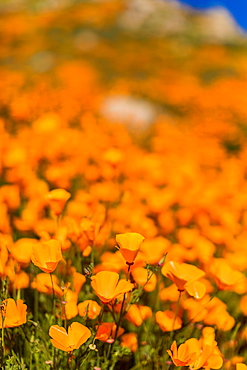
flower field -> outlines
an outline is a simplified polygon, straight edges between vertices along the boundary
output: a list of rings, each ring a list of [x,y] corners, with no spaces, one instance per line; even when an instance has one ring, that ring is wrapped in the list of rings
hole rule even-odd
[[[81,370],[172,370],[184,368],[190,370],[207,369],[246,370],[247,362],[247,81],[247,36],[235,33],[213,37],[204,16],[158,0],[116,0],[4,1],[0,1],[0,74],[1,78],[0,103],[0,325],[1,332],[0,368],[10,370],[76,369]]]

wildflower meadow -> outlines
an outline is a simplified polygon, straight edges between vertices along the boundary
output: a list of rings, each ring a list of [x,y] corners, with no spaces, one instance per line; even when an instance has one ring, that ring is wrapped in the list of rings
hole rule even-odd
[[[67,0],[55,1],[41,0],[9,1],[1,0],[0,5],[0,73],[1,77],[0,104],[0,368],[8,370],[157,370],[204,369],[247,370],[247,35],[234,29],[225,33],[210,24],[208,16],[179,7],[176,2],[156,0]]]

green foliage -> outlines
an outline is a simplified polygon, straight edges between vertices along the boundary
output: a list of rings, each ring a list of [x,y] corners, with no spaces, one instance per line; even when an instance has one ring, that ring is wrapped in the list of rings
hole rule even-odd
[[[20,363],[16,356],[13,356],[9,357],[6,361],[6,363],[5,370],[26,370],[27,368],[25,364],[24,363]]]

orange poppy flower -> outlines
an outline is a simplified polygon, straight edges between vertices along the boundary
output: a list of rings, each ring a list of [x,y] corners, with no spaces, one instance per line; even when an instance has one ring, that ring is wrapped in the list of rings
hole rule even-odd
[[[160,311],[156,312],[155,317],[158,324],[161,330],[165,332],[168,331],[177,330],[181,328],[182,326],[182,321],[178,316],[174,322],[175,313],[173,311],[165,310],[164,312]]]
[[[231,268],[231,267],[225,259],[221,258],[216,259],[216,257],[211,264],[210,267],[210,272],[213,276],[217,285],[220,290],[230,289],[230,290],[234,288],[234,285],[238,283],[243,281],[245,283],[246,278],[245,277],[242,273],[238,271]]]
[[[146,238],[145,243],[144,242],[141,250],[142,254],[142,259],[150,264],[156,264],[160,262],[164,257],[170,248],[171,244],[171,242],[167,239],[163,237],[159,236],[154,238],[147,239]]]
[[[40,273],[35,277],[33,282],[31,284],[32,289],[36,289],[40,292],[47,294],[53,294],[53,291],[56,296],[62,297],[63,296],[63,292],[59,285],[59,281],[56,275],[52,275],[52,281],[51,283],[51,278],[48,274],[44,273]]]
[[[178,290],[176,285],[174,284],[173,284],[168,287],[161,290],[160,289],[159,295],[161,300],[164,301],[168,301],[168,300],[172,302],[177,302],[179,298],[179,294],[180,294]]]
[[[15,260],[19,262],[24,264],[28,264],[30,262],[31,256],[33,252],[33,246],[36,242],[37,244],[37,240],[32,238],[22,238],[18,240],[17,240],[10,249],[11,254]]]
[[[190,369],[197,370],[203,367],[204,368],[208,369],[212,368],[213,369],[217,369],[221,368],[223,364],[223,360],[222,355],[217,346],[217,342],[215,340],[215,336],[214,329],[211,327],[205,327],[202,331],[202,336],[199,341],[200,349],[199,355],[197,359],[190,365]]]
[[[110,164],[114,167],[122,161],[124,154],[122,151],[117,148],[111,147],[104,153],[104,160]]]
[[[138,342],[137,335],[138,334],[130,332],[132,333],[127,333],[122,335],[121,340],[121,346],[124,347],[128,347],[131,351],[132,352],[136,352],[136,351],[138,348]]]
[[[148,270],[143,267],[137,267],[133,269],[132,274],[134,281],[138,284],[142,285],[144,290],[145,291],[150,292],[154,290],[156,286],[157,282],[157,278],[155,274],[152,275],[150,279],[150,277],[151,271]]]
[[[189,320],[193,322],[196,322],[204,320],[208,313],[207,306],[211,298],[207,295],[205,295],[202,299],[198,300],[193,298],[189,298],[182,301],[182,306],[187,312]]]
[[[7,263],[8,259],[8,252],[7,248],[3,242],[1,240],[0,247],[0,276],[3,276],[5,271],[5,267]]]
[[[81,289],[86,281],[86,277],[80,273],[78,272],[73,268],[71,269],[71,273],[73,281],[73,285],[75,292],[76,292],[78,296],[81,290]]]
[[[108,303],[114,299],[119,298],[125,293],[131,291],[134,287],[134,285],[128,281],[124,279],[119,280],[119,274],[109,271],[100,271],[95,275],[91,277],[92,280],[91,285],[95,293],[104,304]]]
[[[65,190],[63,189],[54,189],[47,194],[47,201],[53,211],[54,211],[55,215],[59,216],[62,212],[66,203],[71,196],[71,194]]]
[[[30,281],[29,276],[25,271],[19,270],[21,271],[18,271],[14,277],[14,278],[11,282],[11,286],[12,290],[13,288],[17,290],[19,289],[28,288],[29,284]]]
[[[215,297],[209,301],[206,307],[207,311],[207,315],[204,319],[204,323],[208,325],[216,325],[218,329],[225,331],[231,330],[233,327],[235,323],[235,319],[226,311],[227,307],[227,305],[221,301],[221,300],[216,297]]]
[[[126,266],[126,265],[120,252],[119,251],[115,252],[117,253],[105,252],[101,255],[101,264],[96,266],[97,271],[107,271],[113,271],[118,273],[120,270],[124,270]]]
[[[0,322],[0,328],[5,327],[3,328],[7,328],[19,326],[27,322],[26,315],[27,305],[23,303],[23,300],[19,299],[15,302],[13,298],[8,298],[2,302],[2,309],[0,312],[1,319]]]
[[[177,346],[176,341],[173,342],[170,349],[168,350],[167,351],[171,358],[173,362],[176,366],[189,366],[195,361],[198,356],[200,352],[200,348],[198,340],[194,338],[191,338],[177,348]]]
[[[236,370],[247,370],[247,365],[246,365],[242,363],[237,363],[236,366]]]
[[[56,268],[60,260],[62,259],[61,244],[58,240],[52,239],[51,240],[44,242],[40,242],[33,245],[33,253],[31,257],[32,262],[37,266],[43,271],[47,273],[49,273],[53,272]]]
[[[89,219],[84,217],[80,223],[80,228],[83,233],[84,233],[88,240],[88,243],[91,245],[95,239],[96,235],[98,231],[96,227],[96,223],[93,221]]]
[[[134,304],[132,305],[131,305],[125,317],[125,318],[133,324],[137,326],[138,326],[142,325],[143,321],[147,319],[152,316],[152,311],[150,307],[146,306],[138,305]]]
[[[233,368],[237,369],[237,364],[241,364],[242,366],[244,359],[244,357],[237,355],[232,357],[225,362],[224,367],[226,370],[235,369]],[[239,370],[246,370],[246,367],[244,367],[240,366]]]
[[[126,233],[124,234],[118,234],[116,237],[117,247],[120,251],[126,261],[126,263],[130,265],[133,264],[136,257],[141,246],[141,245],[145,238],[140,234],[136,233]]]
[[[207,327],[203,329],[203,336],[199,340],[192,338],[186,341],[177,348],[176,341],[174,341],[172,345],[170,350],[166,350],[172,359],[173,363],[177,366],[189,366],[191,370],[197,370],[201,368],[211,369],[218,369],[222,367],[223,363],[222,356],[217,346],[217,343],[214,339],[214,329]]]
[[[198,281],[201,278],[205,275],[205,272],[196,267],[196,266],[185,263],[181,263],[170,261],[163,266],[161,271],[163,275],[167,277],[174,282],[177,286],[179,291],[187,290],[188,294],[198,299],[204,296],[206,292],[206,288],[204,284]]]
[[[68,334],[65,329],[65,328],[55,325],[51,326],[49,330],[49,334],[52,338],[51,341],[54,347],[55,347],[62,350],[67,352],[71,352],[75,349],[78,349],[81,345],[85,343],[91,335],[91,331],[85,326],[77,322],[75,322],[70,325],[68,329]]]
[[[242,296],[242,297],[240,301],[240,308],[242,312],[244,315],[245,316],[247,316],[247,295],[246,295]]]
[[[64,304],[64,311],[62,315],[62,318],[64,319],[71,320],[69,319],[73,318],[78,315],[78,309],[77,305],[75,301],[69,301]]]
[[[114,339],[116,332],[117,325],[115,323],[111,322],[105,322],[103,323],[97,327],[97,330],[95,338],[103,342],[107,342],[111,343],[115,340]],[[119,327],[118,330],[118,337],[123,334],[124,330],[123,328]]]
[[[74,317],[78,315],[78,309],[77,305],[78,297],[77,293],[73,291],[67,287],[64,287],[63,290],[64,300],[62,300],[62,319],[66,319],[69,320]]]
[[[100,314],[101,308],[96,301],[90,300],[85,300],[85,301],[78,304],[78,307],[79,315],[84,317],[85,316],[86,316],[91,319],[94,319]]]
[[[20,203],[20,191],[18,186],[16,185],[2,185],[0,189],[0,201],[6,203],[9,209],[12,210],[16,209],[19,207]]]

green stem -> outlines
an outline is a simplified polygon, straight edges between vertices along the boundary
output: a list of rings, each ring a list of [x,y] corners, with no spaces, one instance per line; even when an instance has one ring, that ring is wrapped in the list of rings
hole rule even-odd
[[[94,247],[92,244],[92,246],[91,249],[92,247],[91,254],[91,262],[92,268],[93,270],[94,264]]]
[[[97,336],[98,329],[101,324],[102,323],[105,310],[104,304],[103,306],[100,314],[98,327],[95,333],[92,344],[94,344],[96,336]]]
[[[68,352],[68,366],[69,370],[72,370],[72,356],[73,356],[72,352]]]
[[[52,349],[52,359],[53,369],[56,370],[56,349],[54,346]]]
[[[117,324],[117,320],[114,312],[113,305],[111,305],[111,310],[108,306],[109,312],[110,312],[115,323],[116,324]]]
[[[128,269],[127,274],[126,281],[130,280],[130,271],[131,267],[134,263],[133,261],[132,263],[126,262],[127,266],[128,264]]]
[[[2,341],[1,339],[2,344],[1,342],[2,346],[2,369],[4,369],[4,365],[5,353],[5,348],[4,335],[4,331],[3,316],[2,318],[2,339],[1,337]]]
[[[51,282],[53,295],[52,298],[52,312],[54,316],[55,314],[55,296],[54,285],[52,277],[52,274],[50,273]]]
[[[89,351],[84,359],[81,363],[80,368],[81,370],[81,368],[84,364],[88,358],[91,352],[92,351]]]
[[[110,344],[107,351],[106,359],[108,359],[110,355],[112,346],[112,344]]]
[[[105,312],[105,305],[103,304],[99,318],[99,324],[100,326],[103,321],[103,317]]]
[[[35,289],[34,294],[34,321],[37,322],[38,320],[38,305],[39,293],[37,289]]]
[[[29,370],[32,370],[32,351],[30,351],[30,357],[29,366]]]
[[[67,332],[67,323],[66,308],[66,296],[65,291],[63,295],[63,300],[59,303],[61,303],[61,323],[63,319],[64,316],[64,327],[66,330]]]
[[[107,353],[107,359],[108,359],[111,353],[113,347],[117,338],[120,325],[124,315],[125,315],[126,311],[124,311],[124,305],[126,297],[126,293],[124,293],[123,300],[121,306],[119,317],[119,319],[117,323],[116,331],[114,337],[114,341],[110,346]]]
[[[160,302],[160,289],[161,275],[161,271],[159,268],[157,276],[157,283],[155,292],[154,303],[154,308],[153,312],[157,312],[159,310]]]
[[[172,326],[172,330],[170,336],[170,340],[174,339],[173,338],[174,332],[175,323],[178,315],[178,313],[180,302],[182,292],[183,291],[179,290],[179,295],[176,305],[175,313]]]
[[[16,302],[17,297],[16,296],[16,287],[14,282],[13,287],[13,297]],[[16,274],[15,277],[16,279]]]
[[[118,332],[121,322],[123,318],[123,310],[126,297],[126,293],[124,293],[123,300],[121,306],[119,319],[118,321],[116,330],[114,338],[114,343],[117,337],[118,333]]]
[[[58,215],[57,215],[56,219],[57,225],[58,230],[60,226],[60,224],[61,214],[60,214]]]
[[[66,315],[65,306],[64,307],[64,327],[66,330],[67,332],[67,319]]]

